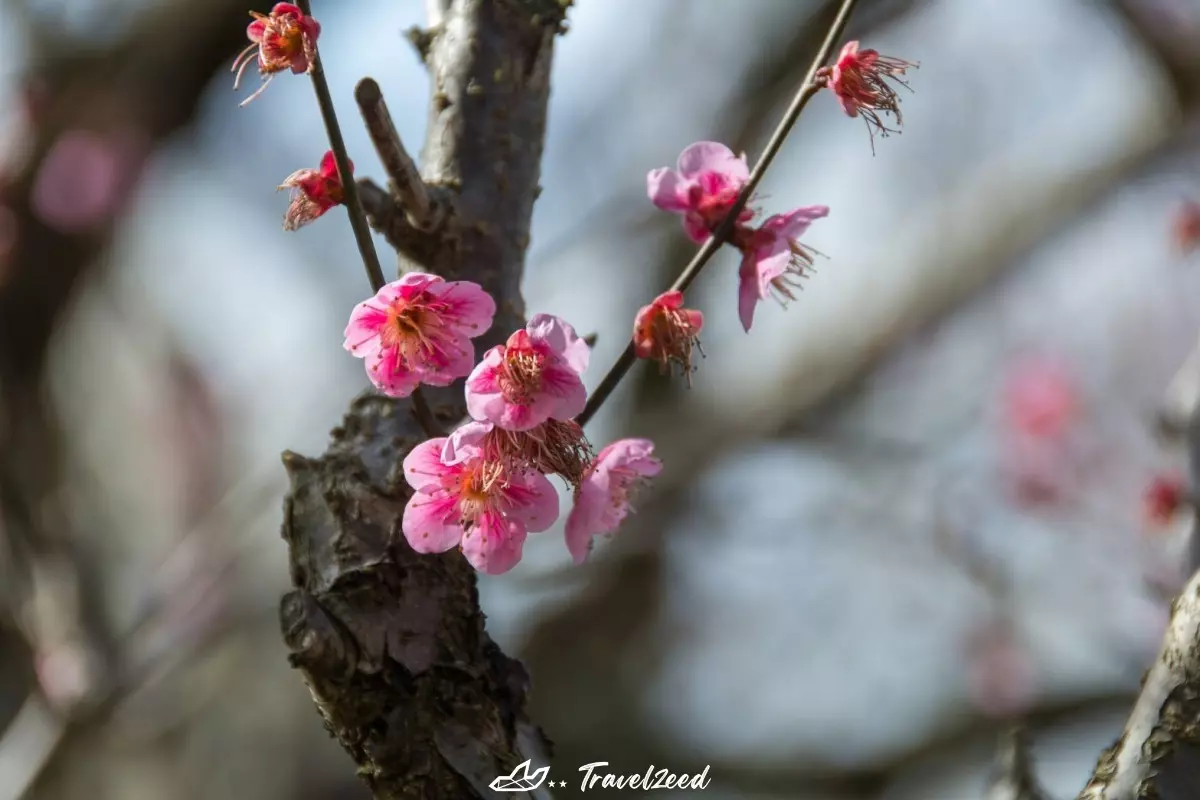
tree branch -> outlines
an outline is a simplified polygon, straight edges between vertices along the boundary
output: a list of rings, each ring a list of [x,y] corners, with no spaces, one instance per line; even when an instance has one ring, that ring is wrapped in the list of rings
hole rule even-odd
[[[457,551],[437,556],[414,554],[399,531],[402,512],[410,492],[399,470],[404,455],[424,438],[401,400],[367,395],[354,402],[324,456],[314,460],[287,453],[283,459],[291,480],[283,527],[295,589],[281,600],[281,624],[292,664],[300,669],[328,728],[354,759],[376,798],[492,798],[487,783],[531,757],[544,758],[548,743],[524,715],[528,679],[522,665],[504,655],[488,636],[476,593],[476,574]],[[452,0],[440,3],[444,23],[431,32],[427,59],[433,86],[431,113],[422,160],[424,185],[444,194],[450,206],[437,247],[398,248],[414,265],[450,278],[479,282],[497,301],[495,324],[476,344],[481,350],[500,342],[523,323],[524,306],[519,287],[540,171],[554,38],[563,22],[566,4],[555,0]],[[457,422],[466,413],[461,381],[456,386],[428,392],[441,422]],[[363,203],[378,229],[385,204],[361,182]],[[389,221],[409,234],[418,230],[402,214]]]
[[[1160,800],[1186,800],[1200,796],[1200,573],[1196,573],[1175,602],[1171,622],[1158,657],[1145,678],[1137,701],[1120,739],[1101,756],[1091,779],[1077,800],[1140,800],[1145,797]]]

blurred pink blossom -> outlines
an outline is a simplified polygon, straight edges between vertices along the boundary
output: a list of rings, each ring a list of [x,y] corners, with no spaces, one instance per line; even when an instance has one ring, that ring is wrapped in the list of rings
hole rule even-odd
[[[148,149],[146,136],[138,131],[127,130],[105,133],[76,129],[62,134],[52,147],[41,164],[34,183],[31,200],[34,213],[46,224],[64,233],[72,234],[81,233],[98,227],[113,220],[128,199]]]

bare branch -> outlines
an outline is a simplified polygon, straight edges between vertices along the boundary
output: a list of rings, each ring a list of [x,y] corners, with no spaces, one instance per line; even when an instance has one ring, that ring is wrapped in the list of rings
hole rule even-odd
[[[406,213],[408,221],[415,227],[422,230],[428,230],[438,222],[443,209],[436,205],[418,171],[417,166],[404,148],[376,81],[370,78],[363,78],[356,87],[355,96],[371,139],[389,176],[392,193]]]
[[[382,235],[395,250],[409,262],[417,264],[433,263],[437,253],[442,245],[441,237],[415,228],[409,221],[404,211],[391,195],[368,178],[362,178],[357,181],[359,193],[365,213],[371,227]]]

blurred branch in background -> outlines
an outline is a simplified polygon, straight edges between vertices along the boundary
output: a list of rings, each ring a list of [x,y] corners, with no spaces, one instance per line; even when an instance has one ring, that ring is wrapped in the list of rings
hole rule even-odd
[[[31,25],[25,36],[33,48],[25,64],[22,157],[0,175],[0,209],[8,220],[8,245],[0,253],[0,526],[10,558],[3,564],[8,606],[2,613],[26,632],[37,668],[38,685],[23,690],[46,695],[65,727],[44,754],[42,768],[73,739],[104,720],[119,699],[139,684],[150,665],[130,661],[121,635],[112,630],[89,538],[100,532],[73,530],[63,492],[63,443],[55,410],[47,395],[46,369],[50,343],[78,288],[100,265],[145,164],[159,145],[192,123],[203,91],[236,51],[244,29],[229,22],[244,13],[244,3],[215,0],[209,3],[164,2],[130,18],[126,31],[100,47],[81,29],[75,42],[55,28],[53,37],[23,3],[10,4],[10,16]],[[6,775],[0,781],[13,798],[22,796],[25,780],[37,779],[36,766],[22,777]],[[28,728],[17,724],[0,743],[5,753],[26,746],[20,740]],[[180,392],[195,393],[185,361],[175,360]],[[214,487],[196,487],[195,508],[208,502]],[[20,719],[28,721],[37,704],[31,694]],[[21,762],[25,769],[38,762],[0,757],[0,764]],[[5,684],[3,691],[21,690],[17,684]]]

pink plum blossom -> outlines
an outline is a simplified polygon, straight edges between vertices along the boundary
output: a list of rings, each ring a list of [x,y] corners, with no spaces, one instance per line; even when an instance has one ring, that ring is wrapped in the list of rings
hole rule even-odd
[[[549,419],[568,420],[579,414],[586,404],[586,390],[580,376],[588,364],[590,349],[569,324],[554,315],[536,314],[525,328],[513,333],[505,344],[490,348],[469,376],[466,385],[467,409],[474,420],[492,422],[498,427],[512,431],[528,431]]]
[[[566,545],[576,564],[584,563],[591,550],[594,536],[614,532],[629,513],[631,495],[634,489],[646,479],[657,475],[662,469],[662,461],[652,456],[654,445],[649,439],[619,439],[602,449],[588,470],[578,491],[565,528]]]
[[[344,348],[364,360],[368,376],[374,385],[384,393],[396,397],[407,397],[421,383],[436,386],[445,386],[470,373],[474,362],[474,345],[470,340],[483,334],[491,326],[496,309],[494,301],[478,284],[467,281],[446,282],[438,276],[422,273],[408,273],[397,281],[387,284],[372,298],[355,306],[345,332]]]
[[[459,432],[456,462],[448,464],[441,459],[448,437],[427,440],[412,450],[403,462],[404,476],[414,492],[403,512],[402,529],[410,546],[418,553],[443,553],[458,545],[471,565],[485,574],[499,574],[509,571],[519,562],[527,534],[545,531],[556,521],[559,510],[557,493],[544,475],[531,471],[510,470],[504,463],[486,460],[478,443],[487,429],[478,423],[466,423],[467,432]]]
[[[315,220],[332,208],[344,203],[344,186],[332,151],[327,151],[321,161],[318,169],[307,168],[296,171],[287,177],[278,189],[292,189],[290,204],[284,219],[284,230],[293,231]],[[353,173],[353,162],[349,162],[349,170]]]
[[[739,194],[749,178],[749,171],[744,154],[738,157],[725,145],[714,142],[697,142],[687,147],[679,157],[677,169],[659,168],[651,171],[647,178],[648,196],[658,208],[682,215],[685,232],[697,243],[703,243],[720,224],[733,206]],[[749,209],[743,209],[737,221],[744,223],[753,218],[754,212]]]
[[[852,118],[863,116],[872,137],[877,132],[882,136],[895,131],[887,127],[879,113],[892,114],[898,126],[902,122],[898,95],[887,81],[892,81],[907,88],[902,78],[908,69],[917,67],[917,63],[881,55],[874,49],[860,49],[858,41],[850,41],[843,47],[834,66],[822,68],[817,75],[835,95],[847,115]]]
[[[320,24],[312,17],[305,15],[298,5],[280,2],[276,4],[269,14],[251,11],[254,21],[247,27],[247,36],[252,43],[236,58],[232,69],[236,74],[234,87],[235,91],[249,65],[256,62],[261,75],[265,80],[261,87],[239,105],[244,106],[261,94],[275,74],[289,70],[294,74],[306,73],[311,70],[316,58],[316,42],[321,30]]]
[[[799,208],[787,213],[769,217],[758,230],[745,229],[739,233],[738,244],[744,253],[739,273],[739,317],[746,332],[751,328],[757,302],[767,299],[773,288],[781,300],[795,300],[792,289],[800,287],[800,281],[812,267],[813,251],[797,241],[812,222],[828,215],[829,209],[825,205]]]
[[[704,320],[702,312],[683,307],[684,298],[681,291],[671,290],[661,294],[650,304],[641,308],[635,317],[633,335],[635,354],[638,358],[658,360],[662,372],[666,373],[673,362],[680,366],[690,385],[692,370],[692,350],[699,347],[698,335],[703,328]]]

